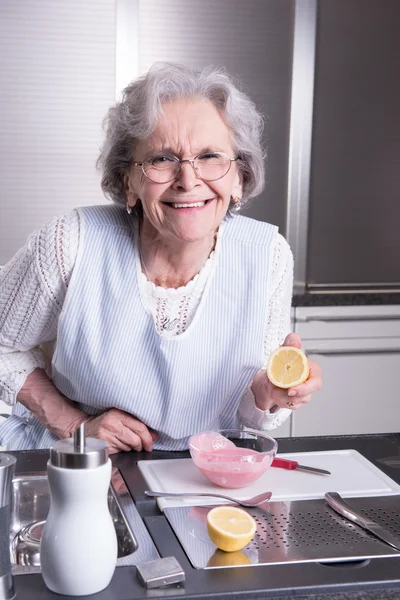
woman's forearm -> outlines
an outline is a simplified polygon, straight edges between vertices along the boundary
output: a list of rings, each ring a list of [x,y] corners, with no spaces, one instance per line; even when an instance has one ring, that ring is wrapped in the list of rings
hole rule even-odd
[[[59,438],[65,438],[70,437],[78,426],[83,422],[87,420],[87,415],[82,411],[71,401],[59,392],[43,369],[35,369],[27,378],[17,397],[18,401],[31,411],[34,415],[42,424]]]
[[[45,369],[45,362],[40,348],[34,348],[24,351],[13,351],[6,347],[0,343],[0,400],[6,404],[12,406],[17,402],[17,395],[29,374],[37,368]]]
[[[280,426],[288,417],[291,413],[291,411],[287,409],[280,409],[275,404],[271,410],[268,409],[264,410],[257,405],[256,400],[251,388],[247,388],[243,396],[238,409],[238,414],[242,424],[247,427],[261,431],[270,431]]]

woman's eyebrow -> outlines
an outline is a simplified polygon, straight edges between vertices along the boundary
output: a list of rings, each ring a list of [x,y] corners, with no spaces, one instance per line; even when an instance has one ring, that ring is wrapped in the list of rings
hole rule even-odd
[[[224,152],[226,151],[222,149],[217,146],[214,145],[210,146],[210,145],[201,149],[197,154],[210,153],[220,152]]]
[[[169,147],[157,147],[149,148],[147,156],[164,155],[171,155],[175,156],[179,158],[181,153],[175,150],[168,146]],[[217,152],[225,152],[225,150],[219,148],[213,145],[208,145],[198,149],[193,153],[193,157],[201,154]]]
[[[178,156],[177,152],[170,147],[152,147],[154,148],[149,148],[146,155],[147,157],[165,155],[174,156]]]

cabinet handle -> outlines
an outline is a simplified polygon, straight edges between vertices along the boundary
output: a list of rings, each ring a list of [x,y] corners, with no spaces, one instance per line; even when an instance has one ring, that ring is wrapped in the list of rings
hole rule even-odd
[[[400,314],[395,315],[364,315],[354,316],[350,315],[338,316],[326,316],[322,317],[316,316],[296,316],[294,321],[301,322],[329,322],[352,321],[389,321],[396,320],[400,322]]]
[[[321,349],[303,348],[307,354],[332,355],[350,355],[361,354],[381,354],[396,353],[400,353],[400,347],[394,347],[392,348],[388,347],[383,348],[369,349]]]

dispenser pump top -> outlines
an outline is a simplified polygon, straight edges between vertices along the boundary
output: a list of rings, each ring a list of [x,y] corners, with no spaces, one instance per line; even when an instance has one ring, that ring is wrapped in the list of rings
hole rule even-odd
[[[82,423],[75,431],[73,437],[68,439],[60,440],[54,443],[50,450],[50,463],[54,466],[62,468],[75,469],[89,469],[98,467],[106,463],[108,459],[108,446],[104,441],[94,438],[86,438],[85,433],[85,423]]]

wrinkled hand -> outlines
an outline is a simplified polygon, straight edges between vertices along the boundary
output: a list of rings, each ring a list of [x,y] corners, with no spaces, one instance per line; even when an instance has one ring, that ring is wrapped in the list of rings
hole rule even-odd
[[[321,389],[322,385],[322,373],[321,368],[317,362],[309,359],[309,377],[305,382],[289,389],[282,389],[275,386],[271,383],[266,375],[265,370],[259,371],[255,377],[251,387],[255,397],[257,407],[263,410],[271,410],[276,406],[279,408],[289,408],[294,411],[310,401],[312,393]],[[301,349],[301,339],[299,335],[295,333],[290,333],[284,340],[283,346],[293,346]]]
[[[157,434],[149,430],[146,425],[128,413],[119,409],[113,408],[96,417],[88,417],[85,421],[86,436],[101,439],[108,444],[110,454],[116,453],[122,451],[127,451],[134,450],[139,451],[144,450],[150,452],[152,451],[153,441],[157,438]]]

